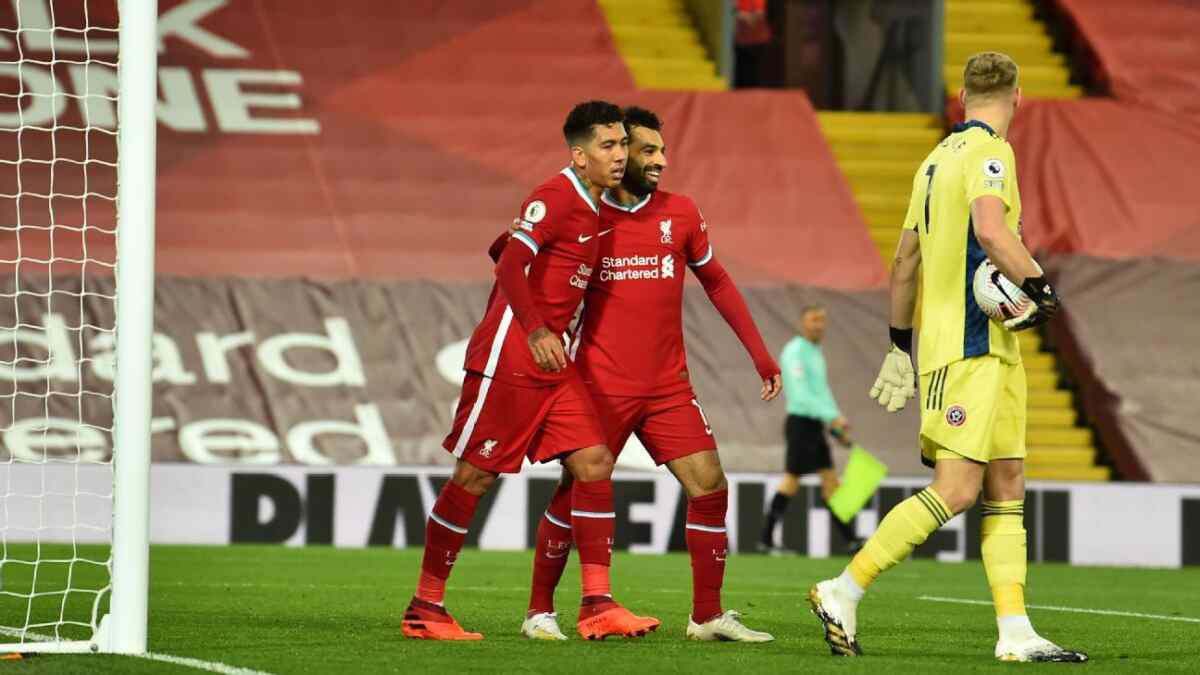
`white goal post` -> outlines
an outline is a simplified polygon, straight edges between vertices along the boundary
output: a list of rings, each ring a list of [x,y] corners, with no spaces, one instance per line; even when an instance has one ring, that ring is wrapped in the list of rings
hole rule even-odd
[[[154,277],[157,66],[157,0],[11,0],[12,14],[0,28],[0,76],[15,83],[1,94],[0,171],[15,171],[15,180],[0,176],[0,364],[0,523],[0,652],[105,653],[147,653],[150,434]],[[70,523],[46,522],[48,510],[37,501],[66,499],[74,518]],[[110,346],[110,360],[99,365],[82,351],[86,336]],[[74,440],[54,426],[66,409],[79,418]],[[74,324],[55,313],[69,302],[78,308]],[[118,92],[91,83],[105,82],[116,66]],[[59,366],[65,352],[74,359],[74,373]],[[107,121],[116,103],[117,129]],[[96,381],[112,385],[108,391],[94,391]],[[67,341],[51,337],[51,323]],[[55,15],[76,17],[59,26]],[[72,182],[72,171],[79,172],[82,187]],[[97,451],[98,438],[112,453]]]

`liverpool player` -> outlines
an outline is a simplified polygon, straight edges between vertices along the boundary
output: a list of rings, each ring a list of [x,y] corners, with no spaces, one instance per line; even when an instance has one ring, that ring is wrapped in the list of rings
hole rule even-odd
[[[763,642],[774,639],[770,634],[747,629],[734,611],[723,611],[720,596],[726,557],[727,482],[720,463],[712,430],[692,387],[684,347],[682,309],[685,264],[693,270],[711,300],[747,349],[762,380],[761,399],[771,401],[780,391],[780,371],[765,346],[739,291],[713,254],[705,221],[692,199],[656,189],[667,162],[660,121],[652,111],[628,107],[624,121],[630,137],[629,164],[620,186],[602,195],[598,269],[592,277],[572,345],[572,355],[594,398],[610,447],[618,454],[631,434],[636,434],[657,464],[666,464],[688,494],[686,539],[693,567],[693,608],[686,632],[688,639]],[[581,534],[569,519],[572,476],[566,472],[538,529],[531,598],[522,633],[534,639],[564,639],[555,619],[552,594],[566,564],[566,553]]]
[[[567,359],[562,338],[593,272],[598,249],[598,200],[603,189],[620,183],[627,157],[627,138],[620,109],[608,102],[592,101],[577,105],[568,116],[563,130],[571,155],[571,165],[533,191],[520,210],[524,229],[509,241],[496,266],[496,279],[484,317],[469,341],[465,365],[466,376],[452,430],[442,445],[456,457],[455,470],[435,503],[427,523],[425,550],[418,587],[401,623],[404,636],[427,639],[479,640],[482,634],[464,631],[443,606],[445,586],[481,496],[492,486],[499,473],[519,472],[524,457],[540,462],[559,458],[574,480],[563,517],[571,525],[581,557],[583,598],[577,630],[587,639],[601,639],[609,635],[641,636],[659,626],[656,619],[636,616],[611,599],[609,576],[614,517],[611,477],[613,461],[594,408],[575,366]]]

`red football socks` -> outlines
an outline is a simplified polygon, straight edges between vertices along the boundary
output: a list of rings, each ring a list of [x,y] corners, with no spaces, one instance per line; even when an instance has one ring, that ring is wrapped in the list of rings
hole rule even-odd
[[[572,489],[570,485],[559,485],[538,527],[528,616],[554,611],[554,593],[566,566],[572,541],[571,518]]]
[[[728,490],[721,491],[689,500],[686,522],[686,541],[693,569],[693,607],[692,620],[699,624],[708,621],[722,613],[720,594],[724,576],[727,550],[727,538],[725,521],[728,502]]]
[[[439,604],[444,601],[445,585],[463,543],[480,498],[471,494],[451,481],[447,481],[440,494],[427,521],[425,549],[422,565],[422,572],[416,593],[418,599]]]
[[[572,490],[571,526],[582,566],[581,580],[584,598],[591,596],[611,595],[609,571],[615,519],[612,482],[607,479],[587,482],[575,481]]]

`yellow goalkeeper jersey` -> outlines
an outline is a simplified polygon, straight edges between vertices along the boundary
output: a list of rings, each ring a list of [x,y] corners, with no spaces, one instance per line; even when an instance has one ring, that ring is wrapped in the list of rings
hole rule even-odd
[[[1020,363],[1020,352],[1016,335],[988,319],[975,302],[972,287],[974,273],[986,255],[975,237],[969,206],[978,197],[992,195],[1000,198],[1007,207],[1006,223],[1019,237],[1021,209],[1014,156],[1011,146],[985,123],[971,120],[957,126],[927,157],[914,176],[911,199],[903,227],[919,233],[923,278],[918,360],[920,373],[928,373],[960,360],[990,354],[1010,363]]]

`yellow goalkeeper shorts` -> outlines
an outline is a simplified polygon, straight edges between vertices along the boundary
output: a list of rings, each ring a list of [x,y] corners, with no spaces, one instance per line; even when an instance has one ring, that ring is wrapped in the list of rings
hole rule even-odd
[[[1011,364],[989,355],[960,360],[920,376],[921,425],[920,434],[922,461],[932,467],[939,456],[948,451],[954,455],[983,463],[999,459],[1026,458],[1027,385],[1023,363]]]

